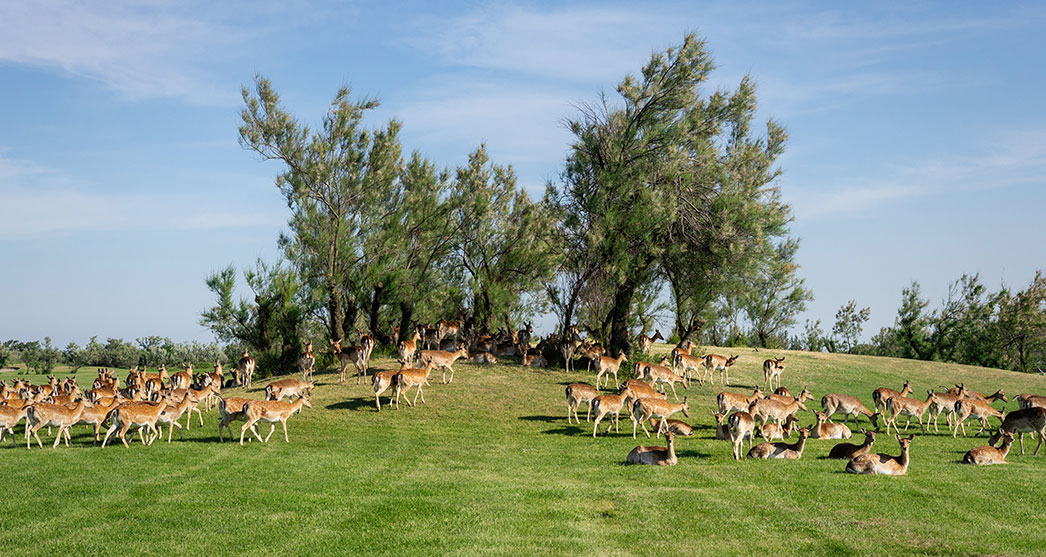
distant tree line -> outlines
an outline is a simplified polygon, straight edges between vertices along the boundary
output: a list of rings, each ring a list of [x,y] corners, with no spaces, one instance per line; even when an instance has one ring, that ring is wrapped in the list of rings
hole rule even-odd
[[[950,285],[947,295],[939,307],[931,309],[930,300],[923,298],[918,281],[903,290],[894,326],[882,328],[872,339],[870,344],[859,348],[862,352],[882,356],[949,362],[1029,372],[1046,368],[1046,277],[1040,269],[1028,286],[1021,290],[1003,287],[993,293],[980,280],[978,275],[964,275]]]
[[[241,273],[252,295],[236,298],[237,272],[231,265],[205,278],[217,301],[200,319],[222,341],[250,346],[261,374],[294,368],[305,340],[345,340],[364,330],[386,345],[410,336],[414,323],[461,318],[466,329],[482,335],[512,329],[537,313],[554,312],[562,335],[575,323],[610,349],[631,352],[636,333],[651,333],[657,321],[673,323],[672,339],[713,339],[781,347],[788,345],[787,332],[812,296],[797,273],[798,240],[788,235],[792,215],[776,184],[787,135],[783,127],[772,120],[756,126],[755,84],[746,76],[734,90],[708,90],[708,79],[715,66],[704,42],[689,35],[680,46],[655,53],[638,74],[624,77],[613,100],[605,94],[564,121],[573,138],[559,179],[549,182],[541,199],[532,199],[518,183],[512,167],[493,162],[482,144],[456,169],[441,169],[417,151],[406,156],[399,137],[402,124],[394,119],[372,129],[364,126],[364,116],[379,105],[375,98],[354,99],[347,87],[339,90],[318,126],[311,126],[285,109],[270,82],[259,75],[251,88],[244,87],[240,144],[264,160],[280,164],[276,184],[289,208],[288,226],[278,239],[282,258],[276,263],[260,262]]]
[[[170,368],[176,368],[191,363],[195,365],[211,365],[217,361],[234,364],[239,360],[243,349],[241,345],[230,345],[222,346],[216,343],[184,342],[175,342],[165,337],[150,336],[137,339],[134,343],[118,339],[109,338],[103,343],[93,336],[86,345],[82,347],[75,342],[70,342],[63,350],[53,345],[49,336],[42,341],[26,341],[10,340],[0,343],[0,368],[11,365],[24,365],[26,370],[32,373],[49,374],[59,365],[70,366],[74,372],[85,367],[103,367],[119,369],[127,369],[137,366],[155,368],[162,364]]]

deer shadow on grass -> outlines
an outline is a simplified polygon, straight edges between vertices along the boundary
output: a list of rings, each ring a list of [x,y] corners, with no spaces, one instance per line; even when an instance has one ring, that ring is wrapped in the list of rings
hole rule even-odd
[[[357,397],[326,405],[325,409],[334,410],[339,410],[343,409],[352,410],[357,410],[365,408],[377,408],[373,398],[361,397]],[[387,405],[383,399],[382,406]],[[383,393],[383,398],[387,398]]]

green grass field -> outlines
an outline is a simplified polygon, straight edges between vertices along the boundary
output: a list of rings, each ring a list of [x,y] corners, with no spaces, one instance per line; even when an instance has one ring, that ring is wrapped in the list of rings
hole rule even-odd
[[[445,386],[435,374],[424,406],[376,411],[370,385],[338,384],[334,373],[318,373],[312,406],[289,421],[290,444],[277,431],[268,444],[217,442],[217,411],[206,414],[202,430],[195,421],[184,442],[95,446],[86,427],[75,428],[72,448],[27,448],[20,434],[18,447],[0,446],[0,472],[6,493],[0,500],[0,548],[11,555],[97,554],[115,551],[148,554],[497,554],[656,555],[711,554],[1036,554],[1046,552],[1046,456],[1020,455],[1016,444],[1005,466],[980,468],[958,464],[965,450],[986,443],[984,436],[953,440],[950,433],[916,434],[907,477],[855,476],[843,473],[844,461],[822,459],[837,441],[810,441],[801,461],[733,461],[729,443],[712,439],[714,396],[722,386],[690,386],[692,437],[677,439],[678,466],[667,468],[625,466],[625,456],[636,444],[664,444],[631,437],[631,421],[622,420],[621,433],[592,439],[590,424],[567,425],[564,386],[573,381],[594,381],[591,375],[504,365],[488,367],[458,363],[454,383]],[[819,409],[821,395],[832,392],[856,394],[871,408],[871,391],[880,385],[897,389],[909,378],[921,399],[927,389],[962,381],[973,390],[1046,393],[1046,378],[1004,371],[881,358],[788,352],[782,384],[795,392],[806,385],[818,399],[807,404]],[[761,362],[774,353],[745,350],[731,372],[731,390],[748,393],[762,379]],[[874,452],[899,453],[893,436],[880,435]],[[392,359],[376,359],[371,369],[393,368]],[[246,396],[263,398],[263,380]],[[96,374],[91,368],[78,375],[87,384]],[[813,422],[812,414],[801,413],[803,426]]]

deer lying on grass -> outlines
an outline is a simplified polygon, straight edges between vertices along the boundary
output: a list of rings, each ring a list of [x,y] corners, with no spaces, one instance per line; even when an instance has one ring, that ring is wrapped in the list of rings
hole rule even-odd
[[[850,460],[845,469],[847,473],[861,474],[906,475],[910,463],[909,456],[910,444],[915,435],[903,438],[898,435],[894,437],[899,441],[902,453],[897,457],[882,453],[866,453],[857,455]]]
[[[878,418],[882,415],[868,410],[857,397],[843,394],[828,394],[822,397],[821,403],[825,414],[830,422],[833,415],[840,413],[844,415],[844,424],[846,424],[848,419],[852,416],[854,418],[855,428],[859,428],[859,417],[862,415],[868,417],[872,424],[872,428],[878,428]]]
[[[624,352],[620,352],[618,358],[613,358],[602,356],[595,360],[597,376],[596,377],[596,387],[599,388],[600,379],[606,376],[604,384],[604,388],[608,387],[609,379],[609,375],[613,374],[615,381],[615,389],[620,389],[620,384],[618,380],[618,371],[621,365],[627,358]]]
[[[984,465],[1001,464],[1006,464],[1005,459],[1014,440],[1014,436],[1012,432],[1005,431],[1001,433],[1002,444],[998,449],[991,445],[983,446],[979,446],[972,449],[965,454],[962,462],[968,464]]]
[[[763,362],[764,382],[768,390],[773,389],[774,380],[776,379],[778,388],[781,388],[780,377],[785,368],[784,361],[784,356],[774,359],[768,359]]]
[[[264,442],[268,441],[275,429],[276,423],[281,423],[285,437],[285,442],[289,442],[286,423],[290,416],[298,412],[304,407],[312,407],[307,397],[300,397],[293,402],[288,402],[268,400],[261,401],[257,400],[248,401],[243,410],[247,420],[241,429],[240,443],[242,446],[246,431],[250,430],[259,441]],[[258,421],[272,424],[270,431],[263,440],[254,426]]]
[[[737,412],[728,416],[727,424],[729,435],[733,448],[732,450],[735,460],[742,460],[743,442],[746,437],[749,439],[749,446],[751,451],[754,436],[755,424],[755,419],[749,412]]]
[[[901,391],[896,391],[885,387],[881,387],[874,390],[872,394],[873,403],[876,411],[882,413],[884,416],[887,415],[886,408],[887,401],[891,398],[896,397],[905,397],[913,392],[909,381],[907,379],[904,383]]]
[[[639,464],[663,466],[672,466],[676,464],[678,460],[674,450],[674,435],[670,432],[666,432],[666,438],[668,442],[668,447],[654,446],[637,446],[627,455],[626,462],[630,464]]]
[[[588,411],[586,415],[586,421],[591,420],[592,402],[599,394],[596,388],[586,383],[572,383],[567,386],[565,390],[568,407],[568,424],[571,423],[571,413],[573,413],[573,417],[579,424],[580,421],[577,416],[577,410],[581,403],[588,403]]]
[[[800,459],[804,450],[810,431],[806,428],[799,429],[799,439],[797,443],[792,444],[780,442],[776,443],[762,443],[750,449],[746,456],[749,458],[766,459],[789,459],[796,460]]]
[[[267,400],[280,400],[285,397],[289,398],[295,396],[300,398],[304,395],[311,396],[311,392],[315,385],[310,381],[303,381],[292,378],[287,378],[281,380],[273,381],[266,386],[265,391]]]
[[[839,443],[832,447],[828,456],[829,459],[844,459],[849,460],[861,454],[867,454],[875,440],[877,432],[873,430],[860,429],[861,433],[865,434],[864,442],[860,445],[856,445],[851,443]]]
[[[827,414],[815,411],[816,423],[812,428],[810,434],[810,438],[817,439],[848,439],[852,437],[852,432],[845,424],[827,423]]]
[[[607,434],[613,425],[619,434],[619,415],[627,397],[627,393],[623,392],[619,394],[609,394],[597,396],[591,403],[591,407],[594,411],[596,415],[593,427],[593,437],[596,437],[599,422],[608,414],[613,414],[612,419],[612,423],[608,424]]]
[[[442,369],[443,373],[443,383],[446,384],[453,381],[454,371],[452,366],[457,359],[469,357],[467,348],[463,347],[454,352],[450,352],[438,350],[422,350],[419,357],[422,365],[427,365],[431,363],[434,367]],[[447,370],[450,370],[450,380],[447,379]]]
[[[402,393],[409,406],[415,406],[419,395],[423,404],[425,403],[423,392],[423,385],[428,382],[428,378],[434,366],[434,362],[430,360],[424,369],[413,368],[403,369],[399,370],[393,377],[393,384],[395,387],[395,398],[397,411],[399,408],[399,401]],[[407,391],[412,387],[416,387],[416,393],[413,404],[407,396]]]
[[[682,411],[686,417],[690,417],[688,411],[689,406],[686,396],[681,404],[673,404],[669,403],[665,400],[653,398],[640,398],[633,403],[633,437],[636,438],[637,426],[641,426],[649,439],[650,435],[645,426],[645,422],[654,417],[662,419],[661,426],[656,430],[659,437],[664,429],[664,420],[670,418],[672,414]]]
[[[687,437],[693,436],[694,432],[693,428],[684,421],[675,419],[668,419],[664,425],[668,431],[675,435],[679,435]],[[655,419],[651,421],[653,428],[661,428],[662,425],[660,420]]]
[[[775,423],[770,423],[760,426],[759,430],[759,434],[766,442],[770,442],[776,439],[782,439],[789,438],[794,426],[798,423],[798,419],[794,414],[787,417],[783,425]]]
[[[495,364],[499,361],[496,356],[490,352],[486,351],[471,352],[469,356],[469,361],[482,364]]]
[[[993,446],[997,443],[1001,434],[1008,432],[1018,434],[1022,455],[1024,454],[1023,433],[1031,432],[1033,436],[1037,433],[1039,437],[1039,441],[1033,453],[1034,456],[1042,445],[1046,436],[1046,408],[1036,407],[1031,407],[1011,412],[1006,414],[998,431],[990,437],[989,444]]]

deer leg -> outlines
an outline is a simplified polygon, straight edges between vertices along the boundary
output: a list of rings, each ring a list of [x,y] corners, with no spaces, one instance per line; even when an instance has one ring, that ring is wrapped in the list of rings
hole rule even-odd
[[[270,431],[264,439],[264,442],[266,442],[266,444],[273,433],[275,429],[275,423],[270,423]]]
[[[670,385],[672,389],[673,395],[676,401],[678,402],[678,397],[674,388],[674,382],[672,383],[670,383]]]
[[[285,436],[285,442],[289,443],[289,439],[286,426],[286,420],[282,420],[281,422]]]

